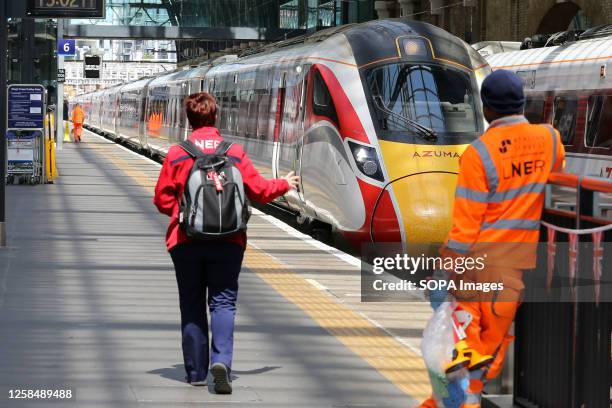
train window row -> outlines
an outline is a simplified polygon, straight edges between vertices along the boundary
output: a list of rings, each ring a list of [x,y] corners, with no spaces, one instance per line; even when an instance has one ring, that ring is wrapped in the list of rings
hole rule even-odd
[[[612,95],[591,95],[583,103],[576,95],[561,95],[554,98],[552,105],[552,124],[560,133],[562,141],[565,145],[574,145],[576,137],[583,137],[583,145],[589,148],[612,148],[612,132],[606,131],[612,128]],[[532,123],[546,123],[546,102],[544,98],[531,97],[526,99],[525,116]]]
[[[267,69],[260,70],[238,74],[219,75],[209,82],[210,90],[217,99],[218,111],[218,121],[217,125],[221,131],[227,131],[242,137],[264,139],[272,135],[276,118],[277,109],[282,109],[280,118],[282,125],[279,137],[285,142],[292,142],[296,139],[302,111],[302,102],[306,94],[304,74],[302,69],[288,69],[284,72]],[[318,70],[314,77],[313,106],[315,114],[328,117],[333,121],[337,122],[337,117],[330,93]]]

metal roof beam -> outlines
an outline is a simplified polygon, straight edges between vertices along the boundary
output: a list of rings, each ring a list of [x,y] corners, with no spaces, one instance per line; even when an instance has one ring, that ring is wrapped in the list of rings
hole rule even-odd
[[[266,28],[236,27],[187,27],[165,26],[123,26],[101,25],[65,25],[64,30],[64,38],[119,39],[151,39],[182,40],[189,39],[214,40],[275,41],[305,33],[306,30]]]

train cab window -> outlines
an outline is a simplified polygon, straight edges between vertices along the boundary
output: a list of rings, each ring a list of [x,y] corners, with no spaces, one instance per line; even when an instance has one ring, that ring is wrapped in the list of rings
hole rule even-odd
[[[586,147],[612,148],[612,132],[608,129],[612,129],[612,96],[598,95],[588,97],[587,118],[585,141]]]
[[[467,72],[448,66],[421,64],[393,63],[372,68],[366,74],[372,105],[372,113],[384,138],[395,141],[410,142],[414,140],[415,135],[428,136],[433,133],[439,136],[457,139],[473,140],[480,125],[477,115],[477,108],[475,104],[475,85]]]
[[[561,135],[562,142],[566,145],[572,144],[575,132],[578,102],[577,98],[573,96],[561,96],[555,98],[554,105],[553,126],[558,129]]]
[[[328,117],[337,123],[337,115],[330,92],[319,71],[316,71],[314,75],[313,92],[313,112],[317,115]]]
[[[524,111],[524,115],[528,120],[532,124],[539,124],[544,123],[544,112],[545,102],[543,99],[527,98]]]

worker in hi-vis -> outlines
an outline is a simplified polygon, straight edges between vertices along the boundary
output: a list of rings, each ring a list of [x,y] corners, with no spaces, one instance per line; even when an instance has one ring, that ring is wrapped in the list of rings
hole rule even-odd
[[[484,268],[469,270],[462,274],[448,271],[450,277],[459,289],[461,282],[500,283],[503,289],[490,292],[458,289],[452,292],[458,304],[453,314],[455,346],[452,359],[446,367],[447,375],[465,367],[469,370],[469,383],[462,393],[460,402],[455,401],[447,405],[466,408],[479,408],[482,390],[487,381],[499,375],[507,348],[513,339],[509,332],[523,293],[523,270],[534,269],[546,183],[551,172],[562,171],[564,164],[564,148],[558,132],[550,125],[530,124],[523,115],[525,100],[522,79],[511,71],[497,70],[484,79],[481,91],[484,115],[490,125],[484,134],[468,146],[461,158],[453,212],[453,225],[441,252],[442,256],[455,258],[480,257],[484,260]],[[431,398],[422,403],[421,407],[436,407],[435,399]]]
[[[80,105],[77,103],[74,108],[72,114],[72,119],[74,128],[73,133],[74,131],[74,142],[77,143],[81,141],[82,129],[85,118],[85,114]]]

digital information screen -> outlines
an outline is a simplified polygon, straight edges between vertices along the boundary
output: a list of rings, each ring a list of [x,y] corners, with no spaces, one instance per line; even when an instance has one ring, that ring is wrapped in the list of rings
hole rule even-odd
[[[31,16],[51,18],[103,18],[105,10],[105,0],[28,0],[27,11],[27,15]]]

